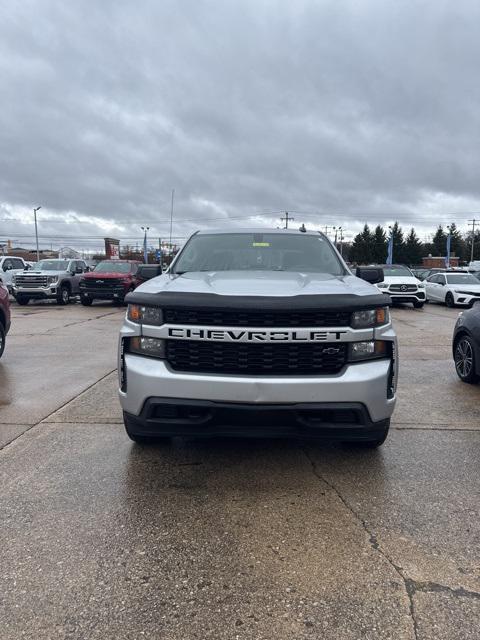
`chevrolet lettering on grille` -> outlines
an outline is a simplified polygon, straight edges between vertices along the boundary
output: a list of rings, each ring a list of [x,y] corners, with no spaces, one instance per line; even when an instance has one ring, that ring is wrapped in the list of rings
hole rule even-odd
[[[167,337],[171,339],[192,340],[203,340],[237,342],[313,342],[318,341],[325,342],[338,341],[342,340],[342,336],[348,332],[344,330],[333,330],[329,331],[315,330],[254,330],[207,328],[177,327],[167,327]]]

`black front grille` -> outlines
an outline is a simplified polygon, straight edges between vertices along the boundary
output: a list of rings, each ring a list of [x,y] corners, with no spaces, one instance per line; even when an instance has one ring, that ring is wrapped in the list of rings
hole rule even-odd
[[[339,373],[346,361],[346,345],[337,343],[279,344],[258,344],[209,342],[181,340],[166,340],[166,358],[172,368],[177,371],[204,373],[217,373],[241,375],[311,375],[334,374]]]
[[[398,284],[394,284],[390,286],[389,290],[393,292],[409,292],[416,291],[417,289],[417,285],[413,284],[403,284],[405,285]]]
[[[103,279],[99,277],[95,279],[91,278],[86,279],[82,280],[80,284],[81,288],[90,289],[106,289],[111,288],[118,287],[122,285],[122,280],[113,278]]]
[[[247,327],[332,327],[349,326],[351,313],[342,311],[264,311],[200,309],[194,308],[165,308],[164,312],[165,322],[172,324]]]

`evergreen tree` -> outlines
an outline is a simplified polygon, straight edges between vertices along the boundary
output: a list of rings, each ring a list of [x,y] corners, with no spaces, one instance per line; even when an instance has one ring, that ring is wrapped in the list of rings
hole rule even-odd
[[[393,235],[393,263],[402,263],[405,261],[404,250],[404,244],[403,231],[396,220],[391,230],[391,234]]]
[[[385,231],[379,224],[375,229],[372,239],[372,262],[381,264],[385,263],[387,255],[387,237]]]
[[[455,223],[450,224],[451,246],[450,250],[452,256],[453,254],[461,259],[465,259],[466,249],[465,241],[462,236]],[[446,241],[445,243],[445,256],[446,254]]]
[[[417,236],[414,228],[411,229],[406,239],[404,249],[404,259],[407,264],[412,266],[415,265],[420,265],[422,262],[422,257],[425,255],[423,246],[421,242]]]
[[[439,256],[446,256],[446,235],[441,225],[439,225],[435,234],[432,240],[433,250],[433,254],[438,257]]]
[[[372,251],[373,237],[368,225],[365,224],[363,231],[355,236],[349,254],[349,261],[359,264],[365,264],[372,261]]]

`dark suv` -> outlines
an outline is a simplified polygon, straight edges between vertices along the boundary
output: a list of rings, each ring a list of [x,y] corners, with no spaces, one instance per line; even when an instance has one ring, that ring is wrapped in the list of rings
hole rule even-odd
[[[10,326],[10,311],[9,296],[8,291],[6,287],[0,284],[0,357],[2,356],[5,346],[6,334],[8,333]]]
[[[114,304],[122,304],[127,293],[133,291],[139,283],[136,275],[140,262],[132,260],[106,260],[99,263],[92,272],[86,273],[80,283],[80,296],[81,304],[85,306],[91,305],[94,300],[112,300]]]

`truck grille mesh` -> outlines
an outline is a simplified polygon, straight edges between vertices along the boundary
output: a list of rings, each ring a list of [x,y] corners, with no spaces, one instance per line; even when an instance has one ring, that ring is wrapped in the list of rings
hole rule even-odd
[[[39,276],[27,275],[26,276],[20,275],[15,275],[15,282],[17,286],[28,288],[47,287],[47,276],[37,275]]]
[[[243,327],[331,327],[349,326],[351,312],[327,311],[255,311],[233,309],[225,310],[189,308],[165,308],[164,313],[165,323],[174,324]]]
[[[346,361],[346,345],[337,343],[281,344],[255,344],[191,341],[186,340],[166,340],[166,358],[173,370],[188,372],[244,375],[311,375],[334,374],[339,373]]]

